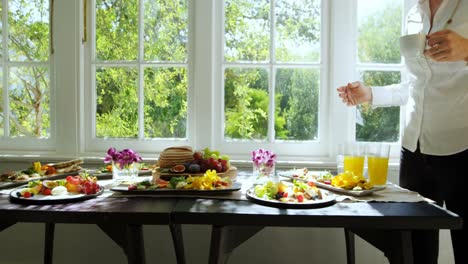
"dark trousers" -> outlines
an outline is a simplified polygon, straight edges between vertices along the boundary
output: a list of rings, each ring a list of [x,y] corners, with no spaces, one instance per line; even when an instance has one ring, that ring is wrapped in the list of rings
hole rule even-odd
[[[453,155],[443,156],[437,156],[421,154],[419,148],[414,153],[404,148],[402,149],[400,173],[400,186],[417,192],[424,196],[433,200],[440,205],[445,204],[447,209],[457,214],[465,219],[467,203],[463,203],[464,199],[463,195],[468,191],[465,178],[468,177],[468,149],[462,152]],[[428,264],[437,263],[438,257],[439,231],[416,231],[412,233],[413,244],[414,263]],[[468,263],[466,248],[462,245],[468,243],[468,235],[464,226],[462,230],[451,230],[452,242],[455,260],[456,264],[464,264]]]

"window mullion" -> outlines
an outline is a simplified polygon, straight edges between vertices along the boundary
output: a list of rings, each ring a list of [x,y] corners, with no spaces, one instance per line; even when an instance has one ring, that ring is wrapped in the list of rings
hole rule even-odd
[[[275,68],[276,60],[276,26],[275,28],[276,21],[275,10],[276,0],[271,0],[270,5],[270,64],[269,71],[270,69],[269,92],[269,107],[268,130],[267,134],[268,142],[274,142],[275,136],[275,97],[276,75],[276,66]]]
[[[139,0],[139,20],[138,41],[139,45],[138,56],[138,83],[139,81],[138,90],[138,138],[143,140],[144,136],[144,71],[145,69],[142,63],[144,60],[144,23],[144,0]]]
[[[2,84],[3,86],[2,92],[4,109],[3,110],[3,122],[4,136],[9,137],[10,130],[9,127],[9,111],[10,113],[9,105],[8,86],[9,66],[4,63],[2,68],[3,72]],[[8,1],[3,0],[2,19],[3,17],[2,26],[3,28],[2,33],[3,42],[2,40],[3,57],[2,55],[3,62],[8,62],[8,38],[9,26],[7,21],[8,15]]]

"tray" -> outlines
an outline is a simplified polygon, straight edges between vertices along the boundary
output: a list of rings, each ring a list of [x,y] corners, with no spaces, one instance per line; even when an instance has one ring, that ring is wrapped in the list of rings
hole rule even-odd
[[[76,171],[70,172],[45,176],[37,178],[32,178],[27,180],[21,181],[0,181],[0,189],[6,189],[20,186],[25,184],[31,181],[42,180],[53,180],[65,178],[67,176],[72,175],[70,176],[78,175],[82,170],[78,170]]]
[[[386,186],[376,186],[368,190],[349,190],[333,186],[316,180],[312,175],[318,175],[320,176],[328,172],[320,171],[309,171],[307,175],[306,179],[299,177],[293,177],[293,172],[287,171],[286,172],[282,172],[278,174],[279,176],[291,179],[292,180],[298,180],[308,182],[306,181],[311,181],[315,183],[317,187],[335,192],[352,196],[358,196],[356,197],[364,196],[368,196],[373,194],[374,192],[382,190],[386,188]]]
[[[167,195],[191,195],[195,196],[200,195],[205,195],[210,194],[208,195],[224,194],[233,192],[241,190],[241,182],[236,182],[231,186],[223,189],[207,190],[203,190],[181,189],[169,189],[165,188],[157,189],[135,190],[128,190],[128,185],[121,185],[111,188],[112,191],[118,192],[124,194],[144,194]]]
[[[320,190],[325,197],[319,200],[311,200],[301,203],[297,202],[291,203],[293,202],[283,202],[275,200],[270,200],[257,197],[254,193],[254,188],[250,188],[246,193],[246,197],[253,202],[263,205],[272,207],[283,208],[297,209],[320,208],[330,206],[336,203],[336,195],[325,190]]]
[[[71,203],[78,202],[94,198],[102,194],[104,190],[104,187],[100,186],[100,190],[95,194],[69,194],[56,196],[48,195],[44,195],[38,194],[34,196],[29,198],[20,197],[16,194],[18,192],[25,188],[25,187],[16,188],[10,192],[9,198],[10,202],[14,203],[32,205],[43,205],[52,204]]]
[[[318,187],[329,190],[335,192],[345,194],[347,195],[360,197],[361,196],[368,196],[373,194],[374,192],[382,190],[386,188],[386,186],[376,186],[368,190],[359,190],[361,191],[355,190],[347,190],[342,188],[331,186],[333,185],[323,183],[321,182],[314,181],[317,187]]]

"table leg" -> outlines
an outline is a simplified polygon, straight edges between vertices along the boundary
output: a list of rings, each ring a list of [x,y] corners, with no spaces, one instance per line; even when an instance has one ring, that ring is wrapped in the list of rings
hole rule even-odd
[[[98,224],[101,230],[105,232],[109,237],[123,249],[127,257],[128,264],[145,264],[145,252],[143,236],[142,225],[136,225],[114,224]]]
[[[349,230],[345,228],[344,230],[345,234],[346,247],[347,263],[348,264],[355,264],[355,242],[354,233]]]
[[[55,223],[46,223],[45,226],[45,232],[44,251],[44,258],[43,260],[44,264],[52,264],[53,262],[53,251],[54,241]]]
[[[229,257],[233,250],[265,227],[258,226],[260,227],[242,226],[218,226],[214,225],[216,226],[212,226],[212,232],[210,246],[209,264],[222,264],[226,263]]]
[[[354,230],[353,228],[352,232],[359,236],[383,252],[388,259],[391,264],[412,264],[413,262],[412,246],[411,237],[411,231],[405,230]]]
[[[179,264],[185,264],[185,259],[184,248],[182,232],[180,224],[170,224],[170,229],[173,241],[174,248],[176,256],[177,262]]]

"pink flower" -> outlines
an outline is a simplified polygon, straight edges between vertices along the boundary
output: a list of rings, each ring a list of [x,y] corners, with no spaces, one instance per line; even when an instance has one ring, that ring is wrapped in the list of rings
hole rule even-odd
[[[275,164],[277,155],[272,152],[261,148],[255,151],[252,151],[252,160],[255,165],[258,166],[262,164],[264,164],[268,166],[271,166]]]

